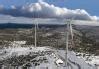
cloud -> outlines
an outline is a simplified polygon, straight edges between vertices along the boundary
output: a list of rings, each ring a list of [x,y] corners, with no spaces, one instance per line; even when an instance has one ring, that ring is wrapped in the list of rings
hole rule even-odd
[[[57,24],[62,25],[67,23],[65,19],[54,19],[50,18],[52,19],[48,18],[45,19],[41,18],[37,18],[33,19],[33,18],[19,17],[15,17],[8,15],[0,15],[0,24],[7,23],[11,23],[24,24],[36,24],[34,23],[43,24]],[[99,21],[93,21],[79,20],[72,20],[72,22],[71,23],[75,25],[84,25],[95,26],[99,26]],[[67,21],[68,21],[68,20],[67,19]]]
[[[3,5],[0,5],[0,10],[1,10],[5,7]]]
[[[44,2],[41,0],[40,0],[36,3],[34,3],[27,5],[26,5],[19,7],[18,7],[13,6],[15,5],[11,6],[11,9],[4,9],[4,7],[1,11],[0,9],[0,14],[11,15],[11,16],[20,17],[25,17],[34,18],[32,17],[37,18],[63,18],[70,19],[85,20],[99,20],[99,18],[96,16],[92,16],[87,12],[83,9],[77,9],[73,10],[65,8],[61,8],[53,5],[47,4],[49,3]]]

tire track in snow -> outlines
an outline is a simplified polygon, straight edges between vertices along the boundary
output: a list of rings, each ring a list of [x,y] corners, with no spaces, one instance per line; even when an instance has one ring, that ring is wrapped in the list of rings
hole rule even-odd
[[[78,63],[74,62],[69,59],[68,59],[68,63],[71,65],[71,69],[81,69],[81,66]],[[64,53],[61,53],[60,51],[58,55],[59,55],[59,57],[64,61],[65,61],[65,55],[63,56],[60,55]],[[76,66],[76,68],[73,67]],[[72,65],[72,64],[74,64]],[[75,65],[73,66],[73,65]]]
[[[81,69],[81,66],[75,62],[74,62],[69,59],[67,60],[78,67],[78,69]]]
[[[58,55],[62,61],[66,61],[65,60],[62,56]],[[73,66],[68,62],[67,61],[68,65],[72,68],[70,69],[73,69]]]

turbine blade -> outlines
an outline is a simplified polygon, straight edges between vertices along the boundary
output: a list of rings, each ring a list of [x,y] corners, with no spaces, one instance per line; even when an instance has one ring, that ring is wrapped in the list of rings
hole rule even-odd
[[[73,31],[71,23],[70,24],[70,33],[72,41],[73,39],[73,35],[74,37],[73,32]]]

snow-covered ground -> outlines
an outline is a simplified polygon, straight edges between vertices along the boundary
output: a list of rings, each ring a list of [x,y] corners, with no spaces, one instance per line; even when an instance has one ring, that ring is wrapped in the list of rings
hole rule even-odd
[[[0,50],[0,60],[6,60],[14,56],[18,57],[19,56],[23,55],[27,55],[31,53],[35,53],[34,52],[38,54],[38,56],[34,59],[29,60],[31,61],[24,63],[26,64],[21,65],[23,66],[27,64],[31,64],[31,65],[30,69],[34,69],[32,68],[39,69],[44,69],[48,68],[49,69],[54,69],[52,68],[56,69],[60,68],[59,69],[61,68],[62,69],[65,67],[59,66],[58,67],[58,63],[61,61],[59,60],[63,61],[60,59],[59,59],[58,55],[57,57],[55,53],[51,48],[47,47],[16,47],[10,48],[12,47],[9,48]],[[35,60],[38,62],[35,62],[39,64],[40,62],[40,65],[36,66],[35,67],[33,63],[32,65],[32,61],[34,61]],[[43,56],[39,53],[43,53],[44,55]],[[47,61],[44,61],[43,59],[46,58],[45,60]],[[55,62],[58,61],[57,63]]]
[[[68,54],[68,61],[71,63],[76,64],[74,65],[79,67],[77,68],[75,67],[74,69],[95,69],[97,68],[93,65],[90,65],[83,60],[85,59],[79,58],[77,57],[75,52],[71,51],[69,51]],[[65,57],[65,51],[61,50],[60,49],[59,53],[64,59]]]
[[[34,52],[40,55],[37,56],[37,57],[33,59],[32,59],[28,62],[22,65],[24,66],[26,64],[31,64],[31,68],[30,66],[29,69],[48,69],[46,68],[51,69],[96,69],[95,65],[91,65],[85,62],[86,61],[82,58],[78,58],[78,56],[76,56],[76,53],[72,51],[69,51],[68,54],[68,65],[69,66],[65,67],[65,51],[63,50],[56,50],[49,47],[35,47],[37,48],[30,46],[32,47],[12,47],[14,48],[8,47],[10,48],[0,50],[0,60],[5,60],[13,56],[16,56],[27,55],[31,53],[33,54]],[[37,66],[33,66],[35,65],[31,62],[35,60],[39,62],[36,62],[40,65]],[[43,56],[41,55],[40,54],[41,53],[45,54]],[[94,62],[96,59],[94,59],[94,57],[92,62]],[[42,60],[45,59],[44,61]],[[97,58],[99,58],[98,56]],[[39,60],[41,61],[38,61]]]
[[[77,53],[75,54],[79,57],[77,58],[84,59],[85,62],[91,65],[96,65],[98,68],[96,69],[99,69],[99,60],[99,56],[95,56],[94,54],[89,54],[81,53]]]
[[[0,59],[7,58],[7,57],[16,56],[14,55],[18,56],[23,55],[27,55],[31,52],[45,51],[51,50],[49,48],[45,47],[35,47],[37,48],[33,47],[10,47],[8,48],[7,48],[0,50]]]

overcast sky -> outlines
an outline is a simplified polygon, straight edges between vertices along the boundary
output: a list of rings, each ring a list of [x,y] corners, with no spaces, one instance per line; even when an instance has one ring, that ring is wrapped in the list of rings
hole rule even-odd
[[[30,19],[34,17],[36,17],[37,18],[39,14],[40,19],[41,18],[65,18],[69,19],[84,20],[88,20],[99,21],[99,6],[98,8],[99,4],[99,0],[38,0],[40,1],[36,0],[0,0],[0,21],[3,22],[9,21],[9,16],[11,20],[12,19],[15,17],[25,17],[22,19],[27,18],[29,18]],[[4,20],[6,19],[6,21],[2,21]]]

